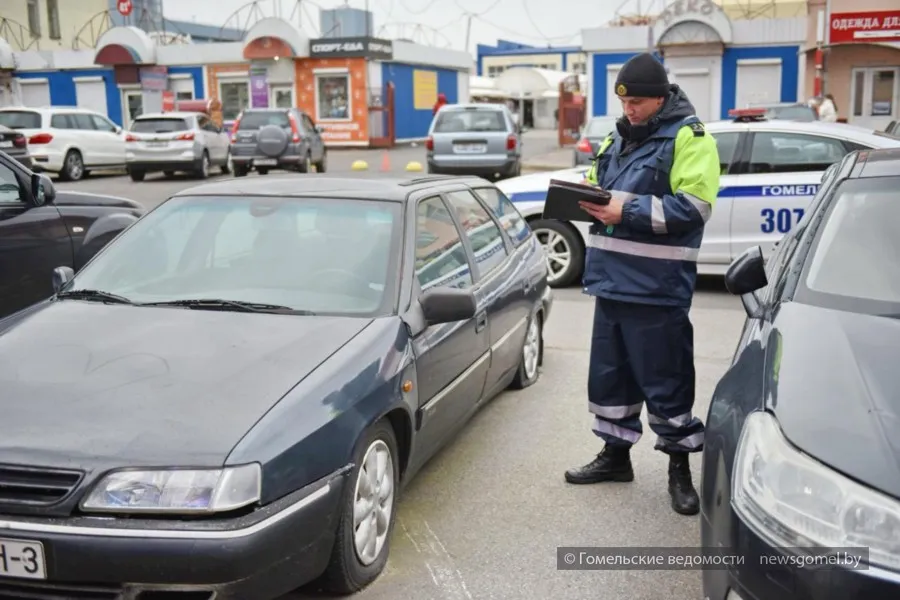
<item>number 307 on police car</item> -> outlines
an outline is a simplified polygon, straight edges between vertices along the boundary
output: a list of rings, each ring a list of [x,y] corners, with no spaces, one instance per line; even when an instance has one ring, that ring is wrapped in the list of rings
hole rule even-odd
[[[0,578],[9,577],[36,579],[46,579],[46,573],[43,546],[40,542],[0,538]]]
[[[759,229],[764,233],[773,233],[775,232],[783,234],[790,232],[793,227],[801,221],[805,213],[805,209],[801,208],[765,208],[761,210],[762,221]]]

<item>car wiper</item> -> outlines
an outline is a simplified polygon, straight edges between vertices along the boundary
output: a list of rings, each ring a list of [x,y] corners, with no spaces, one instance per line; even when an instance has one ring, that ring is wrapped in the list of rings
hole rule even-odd
[[[56,296],[57,299],[63,299],[67,298],[94,301],[99,301],[133,305],[135,303],[122,296],[99,290],[80,289],[60,292]]]
[[[298,310],[285,306],[253,302],[247,302],[223,299],[184,299],[178,300],[144,303],[140,306],[179,306],[194,309],[209,309],[234,310],[246,312],[256,312],[278,314],[291,314],[312,316],[316,314],[311,311]]]

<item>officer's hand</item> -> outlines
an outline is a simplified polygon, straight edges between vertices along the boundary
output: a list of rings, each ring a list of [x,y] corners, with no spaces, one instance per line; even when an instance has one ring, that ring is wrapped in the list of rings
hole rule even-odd
[[[615,225],[621,223],[622,219],[622,215],[623,201],[613,198],[607,206],[602,206],[583,201],[579,203],[580,207],[591,216],[600,221],[605,225]]]

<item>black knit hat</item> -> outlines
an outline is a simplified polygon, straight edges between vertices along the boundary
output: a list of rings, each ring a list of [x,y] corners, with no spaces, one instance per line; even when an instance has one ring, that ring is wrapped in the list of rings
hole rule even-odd
[[[665,67],[650,53],[641,53],[628,60],[619,71],[616,81],[615,91],[618,96],[639,97],[666,97],[669,91],[669,83]]]

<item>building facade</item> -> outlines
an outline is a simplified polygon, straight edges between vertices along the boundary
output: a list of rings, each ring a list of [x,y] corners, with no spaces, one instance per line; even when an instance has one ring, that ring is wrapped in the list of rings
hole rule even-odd
[[[583,74],[587,72],[586,55],[580,47],[539,47],[499,39],[496,46],[478,44],[476,62],[478,76],[495,77],[511,67],[528,67],[552,71],[563,71],[572,73]]]
[[[17,0],[2,0],[0,14],[0,35],[14,51],[24,51],[33,50],[48,51],[70,49],[77,45],[76,40],[84,34],[82,30],[95,16],[107,10],[108,0]]]
[[[696,108],[698,117],[705,121],[725,119],[732,108],[764,103],[791,102],[805,99],[805,56],[802,50],[807,38],[807,17],[733,19],[716,3],[709,0],[675,0],[649,25],[598,28],[582,31],[583,49],[588,55],[588,115],[620,115],[621,111],[615,94],[614,83],[620,67],[635,54],[653,49],[667,68],[670,80],[683,88]]]
[[[817,76],[822,79],[822,92],[833,95],[840,117],[855,125],[883,131],[892,121],[900,120],[900,2],[892,0],[810,0],[810,16],[805,51],[808,57],[804,75],[808,89],[812,90]]]
[[[369,146],[375,138],[399,141],[425,139],[432,117],[432,109],[439,93],[444,93],[450,103],[468,99],[471,58],[466,52],[427,47],[410,42],[359,38],[310,38],[288,21],[275,17],[259,19],[239,42],[192,43],[181,40],[166,44],[135,26],[116,26],[102,34],[94,49],[45,52],[6,51],[0,42],[0,78],[4,73],[11,92],[0,104],[32,106],[58,105],[87,107],[106,114],[116,123],[128,127],[136,115],[162,110],[167,99],[215,99],[222,108],[213,112],[214,119],[227,128],[245,108],[297,106],[305,111],[322,129],[327,144],[333,146]],[[380,110],[390,97],[393,101],[392,111]]]

